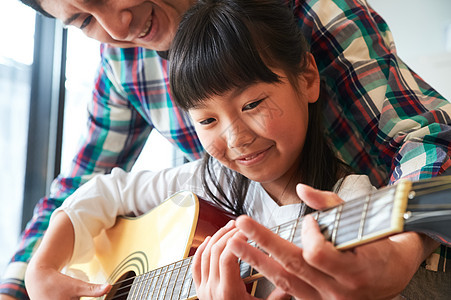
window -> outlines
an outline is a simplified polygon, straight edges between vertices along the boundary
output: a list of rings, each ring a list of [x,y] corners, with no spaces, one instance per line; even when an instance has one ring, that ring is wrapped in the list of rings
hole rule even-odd
[[[451,87],[449,83],[449,78],[451,74],[451,36],[450,30],[451,22],[451,16],[449,12],[451,9],[451,2],[448,0],[434,0],[427,2],[420,0],[400,0],[396,1],[388,0],[368,0],[369,4],[374,8],[387,23],[393,35],[399,57],[414,71],[418,74],[429,84],[451,102]],[[400,18],[399,11],[405,12]]]
[[[2,45],[0,49],[0,170],[0,217],[0,270],[3,270],[16,246],[20,232],[25,172],[27,140],[31,77],[31,67],[33,60],[35,14],[33,10],[14,0],[3,0],[0,4],[0,28],[2,28]]]
[[[99,42],[88,38],[79,30],[69,26],[68,35],[67,60],[66,69],[66,92],[62,154],[61,169],[65,170],[69,168],[73,157],[76,151],[81,135],[86,128],[83,126],[87,117],[86,111],[88,102],[92,97],[92,91],[94,79],[100,58]],[[133,169],[134,171],[148,169],[155,171],[183,163],[183,155],[164,138],[158,132],[154,130],[151,134],[149,139]]]

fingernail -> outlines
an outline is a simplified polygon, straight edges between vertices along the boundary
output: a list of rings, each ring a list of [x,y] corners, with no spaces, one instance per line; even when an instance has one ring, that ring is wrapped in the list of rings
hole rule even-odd
[[[235,222],[234,220],[230,220],[224,227],[228,229],[233,227]]]

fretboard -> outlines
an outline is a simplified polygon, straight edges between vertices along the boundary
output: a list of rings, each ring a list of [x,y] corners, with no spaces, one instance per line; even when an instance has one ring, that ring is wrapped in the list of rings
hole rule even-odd
[[[378,190],[364,197],[352,200],[328,210],[315,212],[311,215],[316,219],[325,238],[333,243],[339,249],[347,249],[387,235],[402,232],[403,228],[403,216],[407,202],[407,196],[411,187],[411,182],[404,182],[394,186]],[[135,277],[131,288],[126,299],[196,299],[196,294],[191,271],[191,257],[154,270],[145,274]],[[297,245],[302,248],[301,239],[302,217],[271,229],[275,233],[281,237]],[[240,262],[241,277],[248,282],[261,277],[254,269],[244,262]],[[252,246],[259,247],[251,241]]]

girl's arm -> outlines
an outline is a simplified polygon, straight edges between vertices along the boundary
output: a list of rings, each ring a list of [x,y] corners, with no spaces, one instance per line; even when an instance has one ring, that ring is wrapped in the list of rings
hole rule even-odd
[[[93,239],[103,230],[115,225],[116,217],[122,215],[139,215],[155,207],[172,194],[183,189],[190,190],[191,186],[195,187],[199,186],[198,181],[199,163],[190,163],[177,168],[170,169],[159,172],[140,172],[128,173],[118,169],[114,169],[111,174],[98,176],[92,179],[81,187],[70,197],[63,204],[51,219],[50,225],[38,250],[30,263],[26,276],[26,285],[36,299],[64,299],[68,296],[95,295],[104,293],[109,287],[88,284],[71,278],[60,273],[61,269],[66,265],[76,263],[90,258],[94,253]]]
[[[68,263],[72,255],[74,244],[74,230],[71,222],[68,216],[63,212],[58,212],[52,219],[48,229],[38,249],[29,264],[25,276],[25,283],[30,299],[68,299],[77,298],[83,296],[98,297],[107,293],[111,287],[107,284],[92,284],[81,281],[65,275],[60,272],[63,267]]]

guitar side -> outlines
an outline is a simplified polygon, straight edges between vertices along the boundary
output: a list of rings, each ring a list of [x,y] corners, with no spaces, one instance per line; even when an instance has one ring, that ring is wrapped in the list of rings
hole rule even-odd
[[[144,215],[135,218],[127,217],[120,217],[112,228],[105,231],[95,239],[95,257],[86,263],[69,266],[66,271],[67,274],[82,280],[99,283],[113,283],[137,276],[187,257],[192,255],[207,235],[211,235],[226,224],[233,216],[205,201],[198,199],[196,195],[190,192],[180,192],[175,194],[158,206]],[[109,299],[122,287],[118,283],[105,299]]]

